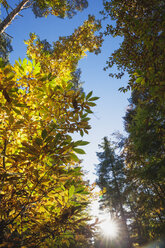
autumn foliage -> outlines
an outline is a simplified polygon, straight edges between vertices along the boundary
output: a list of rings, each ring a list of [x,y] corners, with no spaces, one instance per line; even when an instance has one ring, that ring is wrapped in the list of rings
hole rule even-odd
[[[92,92],[86,95],[83,91],[75,87],[73,81],[71,84],[72,74],[76,69],[78,61],[85,55],[85,51],[94,51],[98,49],[101,43],[101,39],[93,34],[99,28],[99,24],[91,16],[87,21],[69,37],[63,37],[51,47],[47,50],[42,41],[33,34],[31,34],[30,38],[26,43],[28,46],[27,51],[28,59],[16,61],[14,65],[9,64],[5,66],[1,60],[0,77],[0,105],[1,109],[0,116],[0,193],[0,239],[1,247],[54,247],[55,244],[69,247],[71,242],[85,236],[86,243],[91,232],[86,221],[88,218],[84,211],[88,203],[87,194],[89,198],[89,186],[82,180],[82,173],[79,160],[76,153],[84,154],[84,150],[79,147],[89,143],[81,140],[77,141],[72,141],[72,134],[78,132],[82,136],[90,130],[88,114],[92,113],[91,107],[95,106],[94,101],[98,99],[97,97],[92,97]]]

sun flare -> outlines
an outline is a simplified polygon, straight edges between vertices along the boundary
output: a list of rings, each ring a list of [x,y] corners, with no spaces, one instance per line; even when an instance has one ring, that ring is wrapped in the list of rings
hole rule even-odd
[[[101,228],[104,234],[105,235],[109,237],[114,238],[118,235],[118,227],[116,223],[112,220],[108,220],[103,222],[102,221]]]

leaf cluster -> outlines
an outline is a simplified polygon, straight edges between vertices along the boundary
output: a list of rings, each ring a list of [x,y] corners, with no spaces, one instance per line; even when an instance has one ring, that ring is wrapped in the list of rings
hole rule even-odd
[[[111,68],[114,64],[121,71],[115,76],[121,78],[125,71],[127,71],[130,77],[130,78],[127,88],[121,87],[120,90],[125,92],[129,89],[139,89],[144,92],[147,88],[149,91],[152,98],[158,98],[163,104],[165,95],[164,94],[164,60],[165,56],[164,47],[164,25],[165,21],[164,17],[165,9],[164,1],[136,1],[132,0],[128,1],[113,0],[111,1],[104,1],[104,15],[109,16],[115,21],[115,25],[107,25],[104,35],[110,35],[114,37],[121,36],[123,40],[119,48],[115,51],[112,54],[109,58],[106,69]],[[116,75],[111,73],[110,75],[114,76]]]
[[[84,140],[72,141],[72,133],[79,132],[82,137],[90,128],[88,115],[92,113],[91,107],[95,106],[94,101],[99,98],[92,96],[92,92],[86,94],[80,90],[75,90],[71,81],[73,72],[75,71],[78,60],[84,55],[85,50],[93,51],[100,45],[100,41],[94,34],[97,28],[92,17],[71,36],[63,38],[54,44],[52,50],[45,50],[43,44],[39,39],[35,42],[36,37],[33,33],[27,42],[28,46],[27,53],[30,59],[19,60],[13,65],[1,63],[0,74],[0,167],[0,240],[1,246],[20,247],[69,247],[74,240],[86,239],[86,243],[90,242],[91,235],[90,226],[86,223],[89,218],[85,211],[88,204],[88,197],[90,194],[89,186],[83,181],[82,177],[83,173],[79,164],[80,162],[76,154],[85,154],[84,150],[78,147],[89,144]]]

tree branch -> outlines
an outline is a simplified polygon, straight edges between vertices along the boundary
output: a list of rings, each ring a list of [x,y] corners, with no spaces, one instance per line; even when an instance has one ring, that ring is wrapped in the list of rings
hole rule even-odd
[[[5,169],[5,158],[6,152],[7,140],[5,139],[4,143],[3,156],[4,154],[3,159],[3,169]]]
[[[11,23],[19,13],[30,0],[22,0],[18,6],[0,23],[0,34],[2,34],[5,30]]]

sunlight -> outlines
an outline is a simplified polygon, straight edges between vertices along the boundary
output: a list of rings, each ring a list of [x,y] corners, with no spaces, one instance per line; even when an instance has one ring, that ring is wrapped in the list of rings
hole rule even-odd
[[[112,220],[107,220],[109,221],[105,221],[100,224],[102,225],[100,225],[102,230],[105,236],[106,235],[108,237],[115,238],[118,234],[118,227],[116,223]]]

